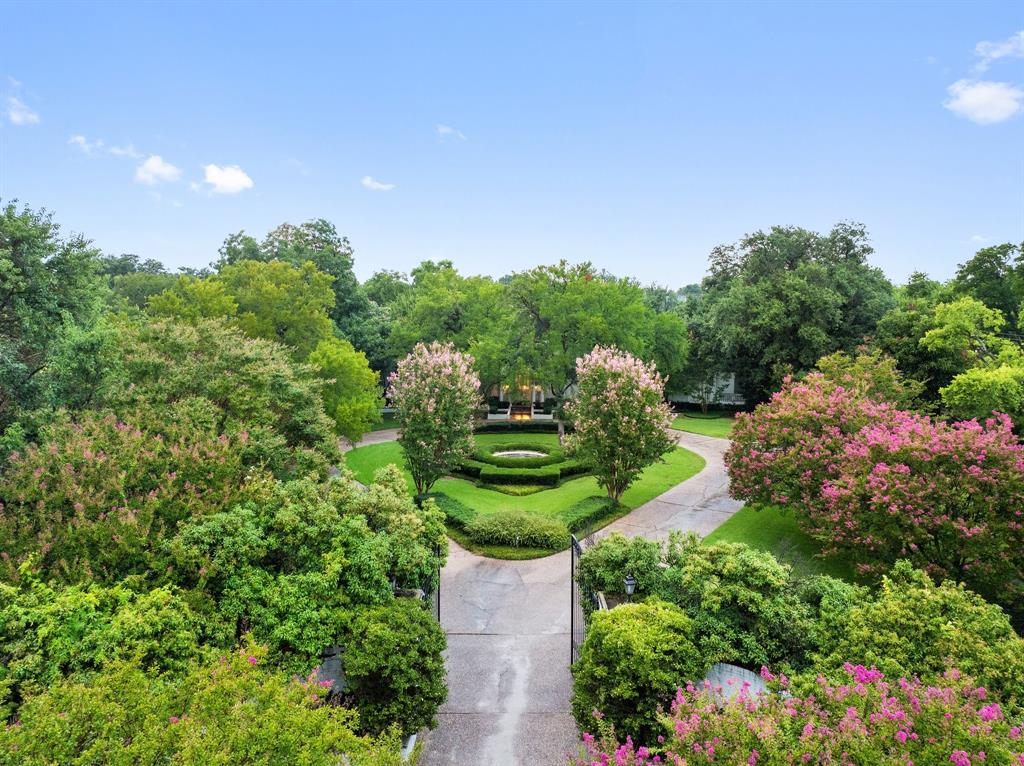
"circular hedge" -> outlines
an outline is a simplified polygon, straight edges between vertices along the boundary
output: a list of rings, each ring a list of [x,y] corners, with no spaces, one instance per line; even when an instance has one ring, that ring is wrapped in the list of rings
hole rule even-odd
[[[552,447],[535,442],[523,440],[506,442],[498,444],[478,445],[474,453],[475,460],[500,468],[538,468],[557,464],[566,460],[563,450],[559,447]],[[522,450],[547,453],[543,456],[533,457],[513,457],[496,455],[493,453]]]

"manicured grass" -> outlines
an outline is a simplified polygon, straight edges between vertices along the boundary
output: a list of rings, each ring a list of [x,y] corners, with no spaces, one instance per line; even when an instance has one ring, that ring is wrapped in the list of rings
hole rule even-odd
[[[740,542],[771,553],[780,560],[791,565],[796,575],[800,577],[821,574],[829,575],[852,582],[860,581],[851,562],[841,557],[822,558],[817,555],[821,548],[815,540],[800,530],[792,513],[776,506],[759,507],[747,505],[703,539],[705,543],[726,542]]]
[[[692,414],[680,413],[672,423],[672,428],[693,433],[720,438],[729,438],[734,422],[733,413],[721,413],[704,416],[696,413]]]
[[[480,514],[496,513],[513,510],[553,517],[577,502],[592,496],[605,494],[593,477],[586,476],[562,482],[560,486],[525,496],[518,497],[480,487],[469,481],[455,478],[442,479],[435,484],[431,491],[445,494],[459,501]],[[605,523],[661,494],[677,484],[699,472],[704,466],[703,458],[685,449],[676,449],[665,456],[665,462],[650,466],[622,498],[621,512],[610,516]],[[346,465],[360,481],[369,482],[378,468],[391,462],[404,469],[402,450],[396,442],[364,446],[345,454]],[[520,437],[542,446],[558,446],[557,434],[530,434]],[[508,442],[508,436],[500,434],[482,434],[475,437],[480,444]],[[411,479],[406,472],[411,493],[413,490]]]

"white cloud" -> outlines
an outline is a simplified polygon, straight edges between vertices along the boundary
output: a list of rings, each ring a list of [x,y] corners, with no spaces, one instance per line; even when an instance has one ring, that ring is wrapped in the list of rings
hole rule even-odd
[[[25,125],[36,124],[40,122],[40,118],[38,114],[15,96],[8,96],[7,101],[7,116],[11,123],[15,125]]]
[[[215,164],[209,164],[204,167],[204,182],[210,186],[213,193],[224,194],[236,194],[253,187],[255,182],[237,165],[224,166],[222,167]]]
[[[450,126],[438,124],[435,127],[437,133],[439,137],[443,138],[450,136],[457,138],[462,141],[467,140],[467,137],[459,130]]]
[[[143,155],[137,151],[133,144],[129,144],[125,146],[111,146],[108,151],[112,155],[118,157],[126,157],[134,159],[140,159]]]
[[[979,234],[975,234],[970,237],[970,243],[980,245],[985,243],[989,241],[988,237]]]
[[[94,156],[96,152],[103,147],[104,143],[100,138],[90,143],[83,135],[74,135],[69,139],[68,144],[78,147],[83,153],[89,156]]]
[[[138,182],[148,185],[154,185],[161,182],[172,182],[180,179],[181,171],[176,166],[163,160],[159,155],[152,155],[136,168],[135,178]]]
[[[951,111],[976,123],[984,125],[998,123],[1010,118],[1022,110],[1024,106],[1024,91],[1008,83],[979,80],[961,79],[947,87],[950,98],[944,102],[944,106]]]
[[[975,54],[979,59],[972,69],[977,72],[983,72],[987,70],[993,61],[1003,58],[1024,58],[1024,29],[1016,33],[1006,40],[998,42],[984,41],[977,43],[975,47]]]
[[[374,191],[389,191],[395,188],[395,184],[379,182],[370,176],[365,176],[361,179],[361,183],[364,188]]]

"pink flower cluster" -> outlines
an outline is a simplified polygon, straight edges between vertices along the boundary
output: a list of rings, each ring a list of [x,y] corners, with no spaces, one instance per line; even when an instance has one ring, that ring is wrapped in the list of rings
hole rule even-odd
[[[751,414],[738,417],[727,459],[733,496],[753,502],[785,505],[794,510],[802,526],[831,550],[851,553],[865,572],[881,572],[901,557],[937,576],[958,578],[985,594],[1017,581],[1024,568],[1024,451],[1007,416],[1001,414],[982,425],[975,421],[950,424],[872,400],[857,392],[835,384],[817,373],[799,382],[787,381],[781,391]]]
[[[746,685],[727,703],[712,689],[690,685],[678,691],[670,713],[664,717],[665,735],[646,747],[639,747],[629,739],[620,744],[610,729],[597,737],[585,734],[579,755],[571,762],[575,766],[629,766],[729,764],[920,764],[952,763],[961,766],[996,763],[1024,766],[1020,726],[1009,723],[997,703],[984,703],[985,692],[953,669],[945,674],[938,685],[926,685],[913,678],[890,682],[876,669],[847,664],[845,681],[834,685],[821,677],[801,694],[750,694]]]

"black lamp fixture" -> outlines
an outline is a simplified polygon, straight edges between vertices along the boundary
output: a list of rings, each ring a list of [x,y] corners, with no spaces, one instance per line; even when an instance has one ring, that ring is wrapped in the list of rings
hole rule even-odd
[[[631,597],[634,593],[636,585],[636,579],[630,574],[628,574],[623,581],[624,586],[627,597]]]

